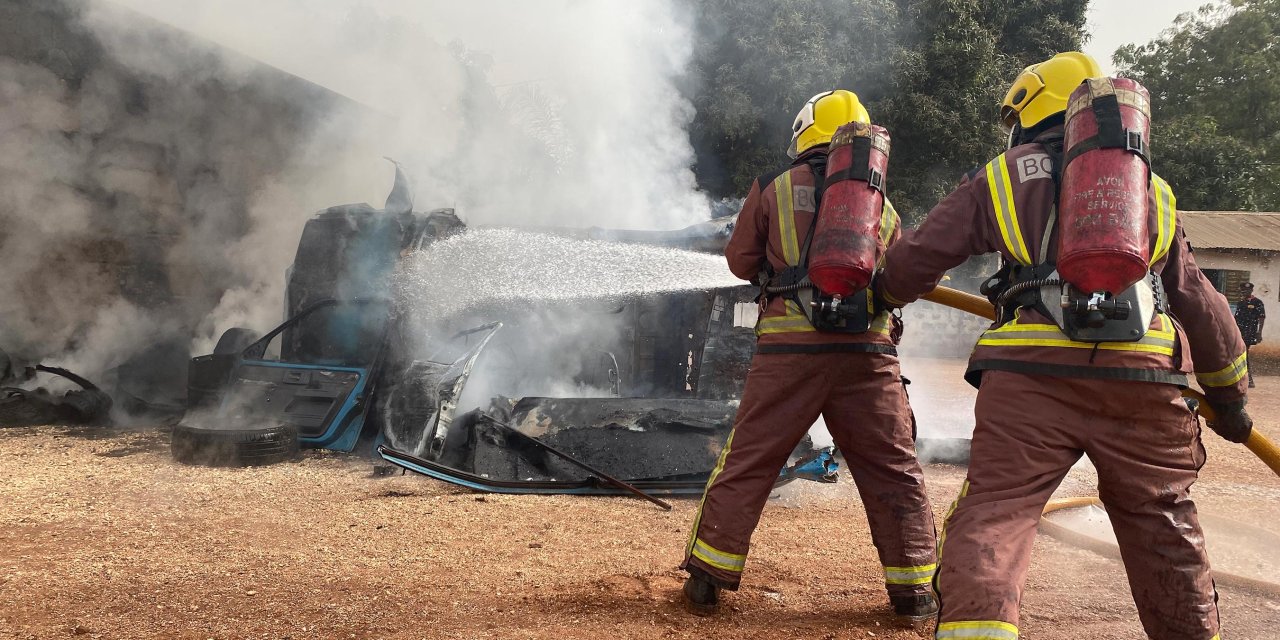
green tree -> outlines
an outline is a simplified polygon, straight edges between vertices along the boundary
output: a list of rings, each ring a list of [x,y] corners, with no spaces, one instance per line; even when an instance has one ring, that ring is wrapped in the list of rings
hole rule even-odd
[[[832,0],[700,0],[696,6],[698,34],[690,91],[697,114],[690,132],[697,154],[697,174],[702,187],[719,196],[743,196],[756,176],[785,165],[785,152],[790,136],[789,126],[802,102],[818,92],[838,88],[854,88],[865,102],[884,95],[890,81],[890,64],[898,21],[896,3],[891,0],[859,0],[839,2]]]
[[[1087,0],[800,0],[740,2],[701,0],[696,7],[700,30],[692,94],[697,113],[691,133],[698,155],[697,173],[701,186],[720,196],[743,195],[755,176],[786,165],[785,150],[795,112],[810,95],[833,88],[850,88],[859,93],[875,121],[889,128],[893,139],[889,179],[892,199],[907,219],[918,219],[968,171],[999,153],[1004,138],[998,127],[998,102],[1019,70],[1063,50],[1078,49],[1083,36]]]
[[[1280,0],[1224,0],[1183,15],[1161,37],[1144,45],[1125,45],[1112,57],[1121,74],[1141,81],[1151,92],[1153,100],[1153,168],[1172,183],[1181,209],[1236,210],[1280,210],[1280,108],[1280,14]]]

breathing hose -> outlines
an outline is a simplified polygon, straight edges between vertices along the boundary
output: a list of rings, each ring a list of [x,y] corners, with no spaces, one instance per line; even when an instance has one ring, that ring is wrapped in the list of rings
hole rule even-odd
[[[769,294],[780,294],[789,293],[814,286],[807,275],[798,282],[789,285],[769,286],[764,287],[765,292]]]
[[[1062,281],[1055,278],[1044,278],[1020,282],[1011,286],[1000,295],[997,301],[1002,307],[1007,300],[1011,299],[1029,290],[1042,288],[1048,286],[1062,285]]]
[[[926,300],[973,314],[991,320],[995,320],[995,309],[986,298],[941,286],[921,297]],[[1244,445],[1280,477],[1280,449],[1255,426]],[[1216,419],[1212,409],[1201,392],[1189,388],[1182,391],[1184,397],[1198,400],[1198,414],[1210,422]]]

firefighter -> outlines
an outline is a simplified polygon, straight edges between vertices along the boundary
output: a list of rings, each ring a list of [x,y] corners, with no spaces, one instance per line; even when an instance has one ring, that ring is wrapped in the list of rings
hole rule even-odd
[[[1261,300],[1253,295],[1254,285],[1248,281],[1240,285],[1241,301],[1236,305],[1235,314],[1235,321],[1240,330],[1246,345],[1246,353],[1250,347],[1259,344],[1262,340],[1263,327],[1265,323],[1265,307]],[[1248,386],[1252,389],[1255,385],[1251,370],[1248,377]]]
[[[1226,301],[1200,273],[1176,215],[1176,204],[1168,183],[1142,169],[1149,233],[1138,240],[1150,248],[1149,271],[1161,278],[1163,293],[1137,341],[1089,342],[1068,336],[1049,308],[1062,300],[1037,301],[1037,288],[1010,289],[1027,274],[1041,275],[1058,260],[1059,234],[1068,222],[1054,223],[1064,201],[1056,203],[1068,96],[1086,79],[1103,75],[1093,58],[1071,51],[1023,70],[1010,88],[1000,111],[1010,134],[1008,150],[968,176],[930,212],[920,227],[889,250],[876,293],[889,305],[904,305],[933,289],[947,271],[971,256],[999,252],[1005,265],[986,288],[1000,305],[999,320],[982,335],[971,355],[966,378],[978,388],[969,474],[939,533],[939,568],[934,584],[940,605],[936,639],[1018,639],[1019,606],[1041,509],[1080,456],[1087,454],[1098,472],[1099,493],[1114,528],[1142,624],[1150,638],[1200,640],[1216,639],[1219,625],[1215,591],[1190,489],[1205,458],[1197,421],[1179,394],[1193,371],[1219,417],[1213,428],[1228,441],[1244,442],[1252,425],[1245,411],[1245,348]],[[1144,200],[1140,186],[1132,196]]]
[[[859,333],[819,331],[798,303],[787,296],[762,294],[762,312],[756,326],[758,341],[732,433],[709,480],[693,526],[682,568],[690,573],[684,588],[686,606],[695,614],[706,615],[715,611],[722,589],[737,590],[752,535],[779,472],[810,427],[821,416],[844,455],[865,507],[893,611],[912,620],[929,620],[937,609],[928,584],[935,569],[935,538],[932,514],[914,447],[911,412],[899,370],[893,333],[897,319],[887,312],[867,314],[868,327]],[[788,155],[795,160],[786,169],[756,179],[746,199],[725,252],[730,269],[736,276],[769,286],[781,274],[802,267],[821,198],[828,144],[837,127],[857,121],[869,125],[869,116],[854,93],[837,89],[810,98],[796,118]],[[898,216],[886,199],[875,212],[880,219],[878,243],[886,246],[900,236]]]

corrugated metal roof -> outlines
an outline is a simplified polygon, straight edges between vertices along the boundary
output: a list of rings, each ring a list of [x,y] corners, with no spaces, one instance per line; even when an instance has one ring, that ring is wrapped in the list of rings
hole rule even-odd
[[[1178,215],[1185,232],[1193,247],[1199,248],[1268,250],[1280,252],[1280,213],[1262,212],[1179,211]]]

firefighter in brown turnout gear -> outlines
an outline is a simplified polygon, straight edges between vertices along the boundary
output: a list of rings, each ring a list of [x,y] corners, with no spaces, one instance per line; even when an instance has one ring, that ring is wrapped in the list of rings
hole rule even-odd
[[[893,607],[898,615],[927,620],[936,610],[929,583],[935,568],[934,524],[914,446],[911,414],[896,358],[893,315],[873,309],[866,283],[885,247],[900,237],[898,216],[883,195],[883,174],[888,152],[888,133],[874,126],[854,93],[841,90],[818,94],[805,105],[796,120],[789,154],[795,161],[784,171],[757,179],[748,194],[725,252],[733,274],[762,284],[761,315],[756,327],[758,342],[732,433],[723,449],[700,504],[682,566],[690,575],[683,592],[690,611],[704,615],[715,611],[721,589],[737,590],[753,534],[773,484],[792,451],[820,415],[843,453],[863,501]],[[853,271],[841,272],[842,248],[862,246]],[[826,216],[830,225],[861,222],[862,235],[825,228],[816,218]],[[831,296],[809,284],[822,280],[827,292],[844,291]]]
[[[1219,416],[1213,428],[1229,441],[1244,442],[1252,427],[1244,408],[1246,389],[1245,347],[1226,301],[1199,272],[1176,214],[1175,198],[1168,184],[1147,169],[1145,118],[1149,110],[1144,88],[1126,79],[1105,79],[1091,57],[1071,51],[1025,70],[1009,91],[1001,112],[1011,132],[1009,150],[969,176],[930,212],[921,226],[889,250],[877,293],[893,306],[908,303],[934,288],[946,271],[973,255],[1000,252],[1005,267],[984,287],[997,306],[998,321],[978,339],[965,377],[979,387],[969,475],[941,530],[936,585],[940,606],[937,639],[1010,640],[1018,638],[1019,606],[1041,509],[1074,463],[1085,453],[1097,469],[1100,495],[1114,528],[1140,618],[1149,637],[1161,640],[1208,640],[1219,637],[1216,597],[1195,506],[1188,494],[1205,459],[1197,422],[1178,393],[1193,372]],[[1106,280],[1131,267],[1136,256],[1138,273],[1123,292],[1101,291],[1072,283],[1069,278]],[[1098,225],[1112,225],[1107,233],[1086,237]],[[1130,252],[1118,251],[1116,243],[1130,242]]]

